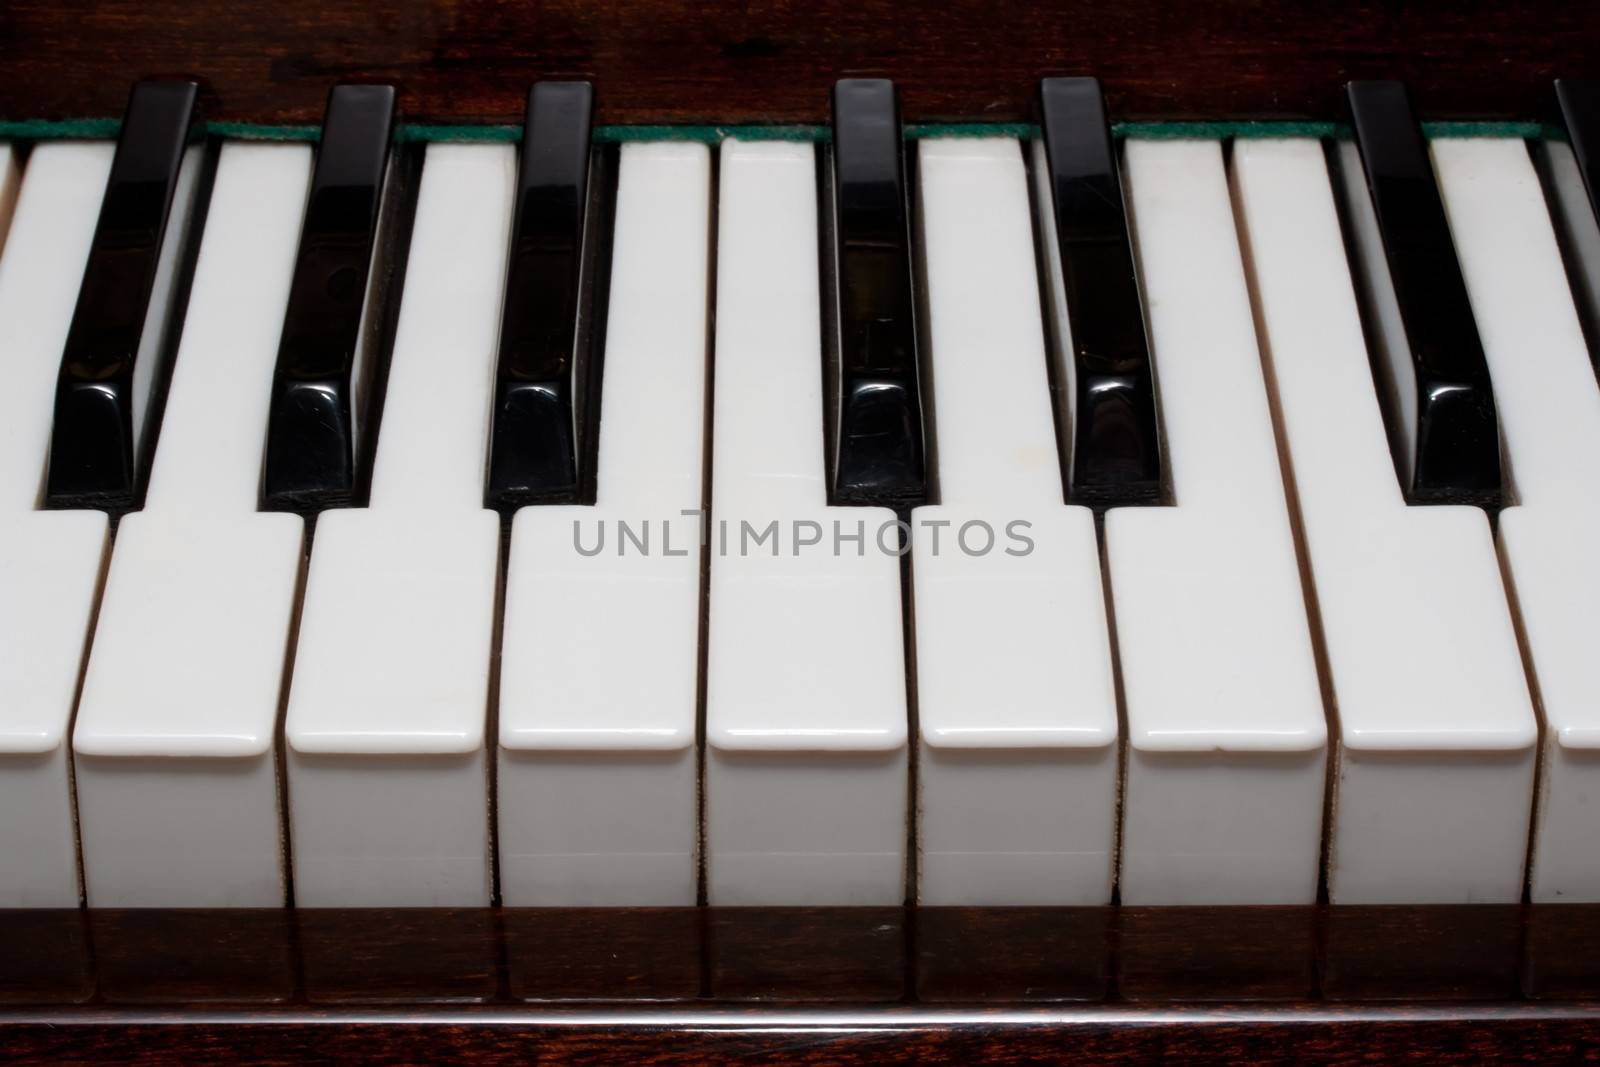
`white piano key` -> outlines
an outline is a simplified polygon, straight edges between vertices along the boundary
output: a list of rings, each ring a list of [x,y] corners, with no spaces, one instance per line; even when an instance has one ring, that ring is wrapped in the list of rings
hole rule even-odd
[[[1493,380],[1514,504],[1500,514],[1499,535],[1502,558],[1522,623],[1531,678],[1544,716],[1544,757],[1532,851],[1531,892],[1534,902],[1600,901],[1600,824],[1595,805],[1600,793],[1600,658],[1596,654],[1600,613],[1600,395],[1538,179],[1521,139],[1467,139],[1434,142],[1433,158]]]
[[[1338,718],[1328,877],[1329,899],[1340,904],[1515,901],[1520,897],[1533,773],[1534,718],[1487,518],[1480,508],[1406,505],[1388,446],[1322,146],[1315,140],[1241,141],[1234,146],[1233,173],[1244,242],[1253,268],[1264,348],[1277,395]]]
[[[913,512],[913,573],[920,746],[918,751],[919,903],[929,905],[1105,904],[1112,888],[1117,788],[1117,713],[1093,513],[1085,507],[1065,507],[1049,388],[1026,172],[1018,143],[1008,138],[920,141],[918,177],[930,315],[927,349],[932,363],[932,403],[938,432],[940,503]]]
[[[0,393],[5,416],[0,425],[0,513],[8,515],[31,511],[41,504],[55,389],[63,349],[86,263],[114,149],[110,142],[61,142],[36,146],[30,154],[4,249],[6,316],[0,323],[8,387]]]
[[[1311,903],[1317,891],[1326,747],[1326,728],[1271,420],[1219,142],[1129,140],[1125,160],[1176,507],[1112,509],[1105,520],[1106,550],[1128,725],[1120,883],[1121,900],[1128,904]]]
[[[509,905],[693,905],[698,891],[696,730],[701,596],[700,518],[705,427],[707,297],[710,226],[710,153],[703,145],[664,143],[627,145],[621,149],[604,370],[595,506],[527,506],[516,514],[511,541],[501,662],[497,799],[502,898]]]
[[[228,144],[222,150],[145,506],[119,523],[73,737],[86,895],[90,906],[277,906],[285,900],[275,732],[282,676],[303,557],[303,526],[298,516],[255,511],[271,377],[309,180],[311,148],[300,145]]]
[[[0,267],[0,368],[6,387],[0,390],[0,907],[75,907],[80,896],[68,736],[84,651],[98,594],[107,533],[105,514],[87,511],[39,511],[59,364],[111,164],[112,144],[87,142],[35,146],[19,191],[16,161],[8,146],[0,163],[0,202],[10,223]]]
[[[316,525],[286,720],[295,894],[299,905],[481,905],[489,902],[487,705],[498,566],[499,517],[482,508],[483,468],[499,306],[504,280],[516,159],[509,145],[433,145],[427,148],[368,508],[324,512]]]
[[[894,904],[904,900],[908,751],[900,582],[894,515],[886,509],[827,507],[821,395],[816,165],[811,145],[728,141],[721,148],[715,374],[705,801],[708,894],[711,904]],[[876,543],[885,528],[889,553]]]

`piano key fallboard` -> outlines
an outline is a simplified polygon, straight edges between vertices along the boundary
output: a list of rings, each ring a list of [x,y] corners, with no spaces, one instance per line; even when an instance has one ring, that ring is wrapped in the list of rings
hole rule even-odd
[[[128,1005],[212,1001],[301,1028],[321,1003],[467,1003],[466,1017],[547,1027],[725,1028],[736,1003],[799,1026],[976,1027],[976,1007],[1005,1016],[1005,1034],[1159,1026],[1161,1005],[1270,1003],[1250,1041],[1393,997],[1392,1025],[1421,1025],[1440,998],[1589,1046],[1595,906],[1600,908],[1600,562],[1600,89],[1572,48],[1586,16],[1553,10],[1539,40],[1503,25],[1504,93],[1347,33],[1319,61],[1251,52],[1235,84],[1197,58],[1191,90],[1118,64],[1054,59],[1040,40],[1002,45],[960,3],[929,18],[1015,61],[965,78],[842,58],[781,15],[782,39],[721,27],[702,92],[624,52],[509,68],[515,4],[393,34],[481,58],[453,96],[407,59],[334,61],[291,19],[270,106],[205,28],[143,65],[135,32],[116,104],[78,78],[27,97],[0,71],[0,848],[1,1016],[146,1027]],[[27,42],[50,18],[25,2],[3,33]],[[587,938],[612,961],[597,970],[561,947]]]

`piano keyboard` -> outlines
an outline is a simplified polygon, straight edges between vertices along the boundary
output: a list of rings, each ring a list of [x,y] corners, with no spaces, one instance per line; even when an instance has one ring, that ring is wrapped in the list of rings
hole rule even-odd
[[[1332,136],[1113,136],[1093,79],[1047,79],[1036,132],[951,128],[907,141],[888,81],[840,81],[830,134],[594,142],[587,83],[540,82],[517,145],[397,141],[394,89],[337,86],[317,143],[205,139],[192,83],[137,85],[116,143],[61,140],[0,149],[0,784],[0,908],[570,905],[895,905],[1312,904],[1600,901],[1600,245],[1600,90],[1558,83],[1562,127],[1542,136],[1424,134],[1399,83],[1351,83],[1349,129]]]

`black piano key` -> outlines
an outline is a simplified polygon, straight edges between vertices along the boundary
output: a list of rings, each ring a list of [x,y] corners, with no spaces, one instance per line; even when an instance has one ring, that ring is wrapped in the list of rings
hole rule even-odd
[[[268,509],[306,513],[351,504],[357,495],[363,428],[374,358],[367,328],[369,279],[380,229],[380,210],[389,169],[396,93],[389,85],[339,85],[330,92],[287,305],[272,388],[263,476],[263,505]]]
[[[591,148],[592,88],[588,82],[538,82],[528,98],[496,376],[486,495],[486,505],[508,514],[523,505],[592,501],[606,285],[609,279],[609,216],[615,180],[614,152]]]
[[[1162,497],[1162,461],[1150,352],[1117,159],[1100,86],[1095,78],[1044,78],[1040,88],[1042,124],[1071,340],[1072,413],[1065,421],[1072,437],[1068,499],[1097,508],[1158,504]]]
[[[188,149],[201,141],[197,84],[186,81],[145,81],[134,86],[124,118],[64,351],[56,389],[45,498],[48,508],[96,508],[116,513],[137,507],[164,390],[163,382],[187,289],[202,209],[175,202]],[[203,178],[196,177],[192,203],[204,202]],[[160,284],[164,268],[172,274],[167,284]]]
[[[823,293],[835,312],[837,355],[836,407],[832,498],[836,504],[889,506],[900,511],[928,501],[929,493],[910,238],[901,133],[894,86],[882,79],[847,79],[837,82],[833,93],[832,198],[833,265],[834,294]]]
[[[1412,503],[1469,503],[1493,509],[1501,503],[1502,481],[1498,428],[1489,372],[1424,139],[1402,83],[1350,82],[1348,97],[1361,159],[1403,325],[1410,366],[1392,368],[1393,375],[1411,374],[1415,387],[1415,411],[1394,411],[1392,420],[1412,426],[1407,494]]]
[[[1534,141],[1533,148],[1569,279],[1570,288],[1596,371],[1600,375],[1600,266],[1585,249],[1592,246],[1600,220],[1600,98],[1600,81],[1557,79],[1555,85],[1556,119],[1563,127],[1585,193],[1583,206],[1574,202],[1570,194],[1564,196],[1547,141]]]
[[[1600,81],[1556,79],[1555,91],[1561,117],[1593,211],[1600,218],[1600,149]]]

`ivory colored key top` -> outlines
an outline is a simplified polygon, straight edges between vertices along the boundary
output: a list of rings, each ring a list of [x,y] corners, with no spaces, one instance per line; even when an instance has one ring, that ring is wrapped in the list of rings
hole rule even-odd
[[[1233,177],[1243,242],[1253,269],[1262,341],[1275,384],[1338,718],[1328,877],[1329,899],[1340,904],[1512,901],[1520,898],[1533,774],[1534,719],[1487,516],[1472,506],[1407,506],[1388,447],[1322,145],[1314,140],[1237,142],[1233,154]]]
[[[1129,140],[1125,160],[1176,507],[1112,509],[1105,519],[1105,546],[1127,711],[1128,751],[1124,784],[1121,900],[1131,904],[1310,903],[1316,898],[1321,837],[1326,729],[1274,436],[1219,142]]]
[[[1521,139],[1466,139],[1434,142],[1433,156],[1495,387],[1515,504],[1501,512],[1499,528],[1501,555],[1521,620],[1532,684],[1544,716],[1543,756],[1532,851],[1531,892],[1534,902],[1600,901],[1600,664],[1596,644],[1600,628],[1600,387],[1596,383],[1539,183]]]
[[[279,906],[285,901],[276,733],[283,673],[303,557],[303,526],[298,516],[256,511],[277,336],[288,295],[312,160],[308,145],[232,143],[223,148],[145,508],[125,516],[119,525],[75,729],[76,778],[87,898],[90,906]]]
[[[95,511],[40,511],[51,424],[52,405],[61,356],[91,244],[113,152],[111,143],[66,142],[34,146],[19,190],[16,158],[8,145],[0,162],[0,203],[16,203],[0,264],[0,360],[7,384],[0,392],[0,594],[0,907],[73,907],[80,895],[67,736],[97,595],[108,529],[105,514]]]
[[[500,295],[504,279],[516,161],[510,146],[435,144],[427,149],[368,508],[331,511],[319,517],[310,563],[286,723],[296,902],[306,906],[487,905],[490,895],[486,726],[497,576],[499,517],[482,507],[486,435]]]
[[[816,166],[810,144],[728,142],[722,144],[719,197],[705,803],[708,893],[711,904],[896,904],[904,899],[908,749],[899,562],[893,512],[881,508],[827,507],[821,391]]]
[[[918,157],[930,317],[926,350],[933,364],[931,400],[938,428],[940,504],[913,511],[913,571],[920,735],[918,779],[920,903],[933,905],[1104,904],[1112,887],[1117,787],[1117,713],[1093,512],[1064,505],[1039,302],[1027,177],[1019,145],[1012,139],[962,139],[920,141]]]
[[[696,730],[701,599],[700,517],[705,430],[707,297],[710,230],[710,155],[703,145],[663,143],[625,145],[621,153],[595,506],[528,506],[517,512],[511,542],[501,663],[497,809],[502,898],[512,905],[693,905],[698,891]]]

